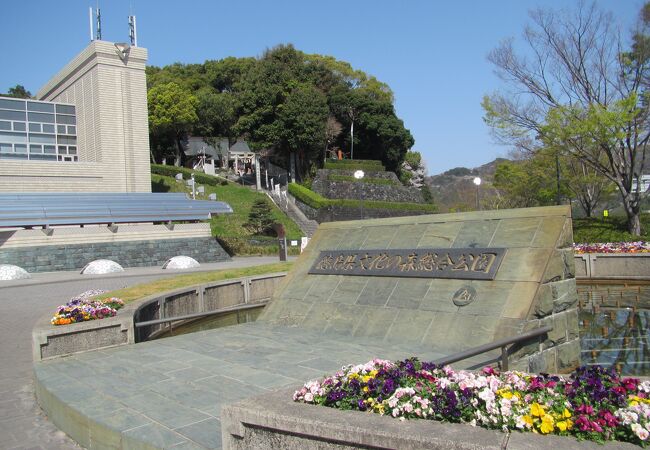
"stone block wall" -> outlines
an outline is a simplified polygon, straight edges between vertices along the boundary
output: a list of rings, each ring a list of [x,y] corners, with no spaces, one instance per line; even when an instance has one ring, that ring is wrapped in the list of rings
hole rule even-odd
[[[201,263],[206,263],[230,260],[229,256],[214,238],[209,237],[186,239],[170,239],[74,244],[36,246],[7,248],[0,252],[0,264],[11,264],[19,266],[30,272],[44,272],[81,269],[88,263],[97,259],[110,259],[125,267],[160,266],[168,259],[174,256],[183,255],[192,257]]]
[[[385,218],[393,217],[412,216],[432,214],[428,211],[416,210],[386,209],[373,209],[363,207],[363,209],[355,207],[354,208],[338,206],[330,206],[323,208],[315,209],[303,203],[296,199],[295,204],[309,219],[317,221],[318,223],[343,221],[364,219]]]
[[[424,203],[424,200],[419,189],[403,186],[394,173],[390,172],[367,172],[365,177],[392,180],[395,184],[390,185],[386,184],[376,184],[365,182],[341,181],[329,180],[329,175],[333,173],[346,176],[353,176],[354,171],[348,170],[333,170],[320,169],[312,184],[312,190],[326,198],[335,199],[360,199],[374,201],[405,202],[410,203]]]

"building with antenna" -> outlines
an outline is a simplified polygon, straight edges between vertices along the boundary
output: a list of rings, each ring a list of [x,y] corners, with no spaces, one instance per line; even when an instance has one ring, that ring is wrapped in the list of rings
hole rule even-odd
[[[147,49],[136,46],[135,17],[129,17],[131,43],[116,43],[95,39],[37,92],[35,101],[0,97],[0,192],[150,192],[149,141],[145,66],[147,61]]]

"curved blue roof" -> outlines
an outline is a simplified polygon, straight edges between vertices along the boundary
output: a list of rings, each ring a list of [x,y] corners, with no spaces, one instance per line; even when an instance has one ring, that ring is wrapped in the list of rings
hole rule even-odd
[[[20,194],[0,194],[0,227],[25,227],[63,225],[106,224],[148,222],[192,221],[207,220],[214,214],[232,214],[232,208],[224,202],[189,199],[187,195],[182,193],[22,193]]]

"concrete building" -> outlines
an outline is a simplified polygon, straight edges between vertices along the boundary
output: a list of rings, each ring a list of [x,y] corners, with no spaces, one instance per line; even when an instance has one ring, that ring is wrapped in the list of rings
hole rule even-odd
[[[0,192],[150,192],[149,142],[145,67],[147,59],[147,49],[104,41],[93,41],[45,85],[36,95],[37,101],[0,98]]]

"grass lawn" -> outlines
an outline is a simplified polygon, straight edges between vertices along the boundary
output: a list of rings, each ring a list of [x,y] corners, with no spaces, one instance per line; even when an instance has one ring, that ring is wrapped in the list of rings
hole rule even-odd
[[[293,262],[284,262],[258,266],[197,273],[186,274],[154,281],[149,283],[142,284],[119,290],[109,292],[96,297],[100,299],[115,297],[121,298],[126,303],[127,303],[155,294],[184,287],[196,285],[211,282],[238,278],[287,271],[291,268]]]
[[[650,241],[650,214],[641,214],[641,226],[642,232],[641,236],[633,236],[627,232],[625,216],[611,216],[607,218],[589,218],[573,219],[574,242],[579,243],[631,242],[634,241]]]
[[[224,185],[213,186],[204,184],[205,194],[197,195],[197,199],[207,200],[209,194],[213,193],[217,195],[217,200],[227,202],[232,208],[234,213],[221,215],[211,218],[211,226],[212,234],[220,239],[229,243],[231,248],[236,248],[233,254],[242,255],[265,254],[277,254],[277,244],[275,250],[262,248],[267,246],[256,246],[242,241],[275,241],[275,235],[269,236],[257,236],[251,233],[245,226],[252,206],[255,200],[259,198],[266,198],[271,207],[272,215],[275,222],[285,225],[287,240],[299,240],[303,234],[297,225],[271,202],[264,193],[229,182]],[[187,193],[191,192],[184,183],[177,182],[174,178],[156,174],[152,174],[152,192],[180,192]]]

